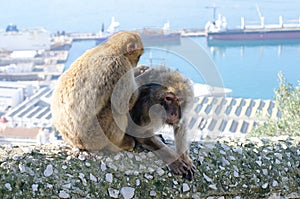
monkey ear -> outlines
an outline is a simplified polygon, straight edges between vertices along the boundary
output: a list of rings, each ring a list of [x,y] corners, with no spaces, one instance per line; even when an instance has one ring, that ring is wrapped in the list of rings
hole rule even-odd
[[[135,49],[136,51],[137,45],[135,43],[131,43],[127,45],[127,52],[130,56],[134,51]]]

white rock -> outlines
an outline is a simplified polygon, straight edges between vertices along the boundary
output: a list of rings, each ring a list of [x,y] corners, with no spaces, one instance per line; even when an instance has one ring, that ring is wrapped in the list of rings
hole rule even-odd
[[[145,178],[149,179],[153,179],[153,176],[149,174],[145,174],[145,176],[144,174]]]
[[[141,182],[138,178],[136,181],[136,186],[139,186]]]
[[[66,170],[64,169],[67,169],[67,166],[65,165],[63,165],[62,168],[62,169]]]
[[[33,184],[32,187],[32,192],[34,192],[38,191],[38,184]]]
[[[163,169],[159,168],[156,170],[156,173],[160,176],[164,175],[165,171]]]
[[[33,149],[28,147],[24,147],[23,149],[22,147],[22,151],[25,153],[32,153]]]
[[[156,170],[151,167],[149,167],[148,170],[149,173],[152,173]]]
[[[47,177],[51,176],[53,173],[53,166],[51,165],[47,165],[46,169],[44,171],[44,176]]]
[[[255,161],[260,167],[262,165],[262,161],[258,160],[260,161]]]
[[[111,163],[107,165],[109,166],[108,167],[114,170],[115,171],[119,170],[117,169],[119,168],[115,165]]]
[[[10,183],[5,183],[6,190],[7,189],[10,191],[12,191],[12,188]]]
[[[202,156],[200,156],[199,155],[198,160],[200,163],[201,165],[203,163],[204,157]]]
[[[190,190],[190,188],[188,184],[187,183],[183,183],[182,188],[183,192],[186,192]]]
[[[26,172],[26,168],[23,164],[19,164],[19,169],[21,173],[22,173]]]
[[[90,172],[90,180],[95,182],[99,181],[97,179],[97,177],[96,177],[92,174]]]
[[[138,162],[142,161],[142,158],[138,156],[135,156],[136,161],[140,161]]]
[[[53,187],[53,185],[48,183],[46,185],[47,188],[52,189]]]
[[[279,159],[282,160],[283,156],[283,155],[279,153],[275,153],[274,155]]]
[[[234,177],[239,177],[239,173],[235,170],[234,171]]]
[[[225,167],[225,165],[230,165],[230,163],[226,158],[222,157],[222,163]]]
[[[135,189],[131,187],[122,187],[120,192],[124,199],[129,199],[134,197],[134,195]]]
[[[79,160],[83,161],[87,158],[82,154],[80,154],[78,157]]]
[[[105,180],[110,183],[114,182],[113,181],[113,175],[111,173],[107,173],[105,177]]]
[[[149,152],[148,151],[147,156],[151,158],[155,157],[155,154],[153,152]]]
[[[150,196],[155,197],[157,195],[155,191],[153,190],[150,191]]]
[[[79,177],[81,180],[84,186],[88,185],[87,184],[87,180],[86,182],[85,175],[83,173],[79,173]]]
[[[274,187],[277,187],[278,185],[278,183],[275,179],[272,183],[273,188]]]
[[[262,169],[263,174],[266,176],[268,175],[268,170],[266,169]]]
[[[67,184],[62,185],[62,188],[66,189],[70,189],[72,185],[71,183],[67,183]]]
[[[59,192],[59,197],[62,198],[70,198],[70,195],[66,192],[63,190]]]
[[[132,159],[133,158],[133,154],[129,152],[127,154],[128,158]]]
[[[88,162],[87,162],[84,164],[88,167],[90,167],[92,165]]]
[[[100,169],[101,167],[101,171],[103,171],[107,170],[106,164],[102,162],[101,161]]]
[[[21,157],[21,155],[20,154],[17,154],[13,155],[12,159],[16,161],[20,159]]]
[[[212,182],[212,179],[209,177],[204,173],[203,172],[203,176],[207,182]]]
[[[118,154],[114,156],[114,160],[118,160],[122,157],[121,156],[119,152]]]
[[[108,188],[108,192],[110,197],[114,198],[118,198],[119,196],[120,191],[112,188]]]
[[[262,188],[265,189],[268,187],[268,183],[266,183],[262,185]]]
[[[213,184],[209,185],[209,188],[216,190],[217,190],[216,184]]]

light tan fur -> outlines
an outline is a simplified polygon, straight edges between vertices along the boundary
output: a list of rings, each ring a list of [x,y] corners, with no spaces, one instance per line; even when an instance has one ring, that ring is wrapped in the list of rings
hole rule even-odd
[[[111,107],[111,95],[116,84],[121,77],[126,73],[130,73],[126,82],[123,87],[124,92],[130,91],[136,86],[133,74],[132,68],[136,67],[139,58],[143,53],[143,45],[140,37],[137,33],[127,32],[119,32],[114,35],[106,42],[87,51],[73,63],[70,67],[59,79],[53,93],[51,108],[53,124],[67,142],[81,149],[92,150],[99,150],[105,147],[111,148],[132,149],[135,144],[134,139],[130,136],[126,135],[125,132],[119,129],[113,118]],[[135,103],[134,99],[130,103]]]

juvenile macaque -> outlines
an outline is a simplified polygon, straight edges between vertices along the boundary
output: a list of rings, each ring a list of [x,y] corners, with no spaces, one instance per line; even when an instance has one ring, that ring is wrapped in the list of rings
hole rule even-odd
[[[138,90],[139,96],[134,106],[130,111],[130,115],[133,123],[129,125],[127,130],[129,134],[135,137],[136,141],[142,144],[146,148],[152,151],[160,158],[166,162],[171,170],[176,174],[181,175],[187,179],[192,180],[195,172],[195,168],[188,154],[189,147],[187,138],[188,134],[187,129],[187,112],[190,106],[193,102],[193,91],[190,81],[182,76],[179,72],[173,71],[164,67],[156,69],[151,69],[144,74],[141,75],[142,78],[137,77],[137,82],[140,82],[141,85]],[[173,126],[176,145],[176,152],[163,143],[153,132],[165,124]]]

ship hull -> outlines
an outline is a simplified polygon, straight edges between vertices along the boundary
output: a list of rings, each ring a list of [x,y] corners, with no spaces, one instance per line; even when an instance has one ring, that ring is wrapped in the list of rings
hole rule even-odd
[[[208,33],[207,36],[207,40],[209,45],[225,44],[240,44],[263,43],[270,44],[275,43],[273,44],[282,43],[291,43],[295,42],[300,41],[300,29],[291,30],[293,29],[285,30],[270,30],[266,29],[260,30],[240,30],[236,29],[238,30],[231,30],[220,32],[216,32]]]

